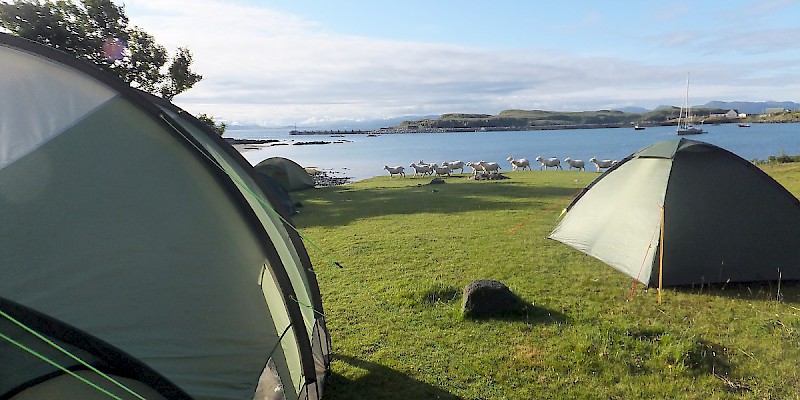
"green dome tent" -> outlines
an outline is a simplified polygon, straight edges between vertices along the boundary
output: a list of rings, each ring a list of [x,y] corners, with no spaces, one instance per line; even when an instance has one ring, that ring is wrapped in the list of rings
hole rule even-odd
[[[16,399],[77,398],[320,399],[330,356],[330,345],[314,270],[298,234],[291,228],[288,216],[274,205],[275,195],[258,183],[251,166],[213,131],[169,102],[138,92],[94,66],[50,48],[0,33],[0,137],[0,338],[0,397]]]
[[[314,182],[313,178],[302,166],[291,160],[281,157],[271,157],[260,162],[255,165],[255,170],[259,173],[271,177],[281,184],[287,192],[295,191],[314,187]]]
[[[800,206],[797,199],[779,184],[751,163],[726,150],[707,143],[685,139],[655,143],[631,155],[596,179],[567,207],[565,215],[549,237],[582,251],[649,286],[658,286],[659,264],[662,269],[663,286],[670,286],[710,283],[800,279]],[[663,242],[663,264],[660,264],[659,248]]]

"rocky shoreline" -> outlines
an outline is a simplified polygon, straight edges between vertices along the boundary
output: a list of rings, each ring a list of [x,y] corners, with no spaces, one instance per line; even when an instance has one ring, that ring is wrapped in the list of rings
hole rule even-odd
[[[312,167],[305,168],[312,177],[314,181],[315,187],[326,187],[342,185],[353,182],[353,178],[345,175],[344,172],[329,170],[322,170]],[[241,153],[248,151],[257,150],[274,145],[286,144],[276,140],[262,140],[240,139],[226,139],[235,149]],[[308,142],[307,144],[316,144]]]
[[[308,168],[307,170],[314,180],[315,187],[327,187],[343,185],[352,182],[352,177],[343,176],[345,175],[341,172],[317,170]]]

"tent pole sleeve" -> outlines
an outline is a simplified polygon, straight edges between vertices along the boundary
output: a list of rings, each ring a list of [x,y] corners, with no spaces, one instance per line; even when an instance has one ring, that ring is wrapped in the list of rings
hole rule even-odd
[[[662,295],[663,273],[663,266],[664,244],[664,224],[665,218],[664,213],[665,213],[663,205],[660,211],[660,232],[659,255],[659,276],[658,299],[659,306],[662,302]]]

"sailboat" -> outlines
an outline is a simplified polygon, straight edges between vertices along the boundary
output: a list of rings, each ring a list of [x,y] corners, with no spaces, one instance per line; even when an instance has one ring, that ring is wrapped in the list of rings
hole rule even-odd
[[[687,78],[686,93],[683,104],[681,108],[678,120],[677,133],[679,135],[692,135],[705,133],[707,132],[692,125],[692,121],[691,107],[689,104],[689,74],[687,74]]]

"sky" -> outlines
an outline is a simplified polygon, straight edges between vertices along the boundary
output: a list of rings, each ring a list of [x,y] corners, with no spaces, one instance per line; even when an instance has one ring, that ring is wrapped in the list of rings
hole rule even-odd
[[[506,109],[578,111],[682,104],[688,77],[691,104],[703,104],[708,101],[800,101],[800,0],[605,1],[433,0],[384,1],[380,0],[118,0],[133,24],[153,35],[157,42],[171,50],[187,46],[194,56],[194,70],[204,76],[201,82],[173,99],[176,104],[194,114],[204,113],[231,124],[311,127],[333,123],[460,112],[494,114]]]

